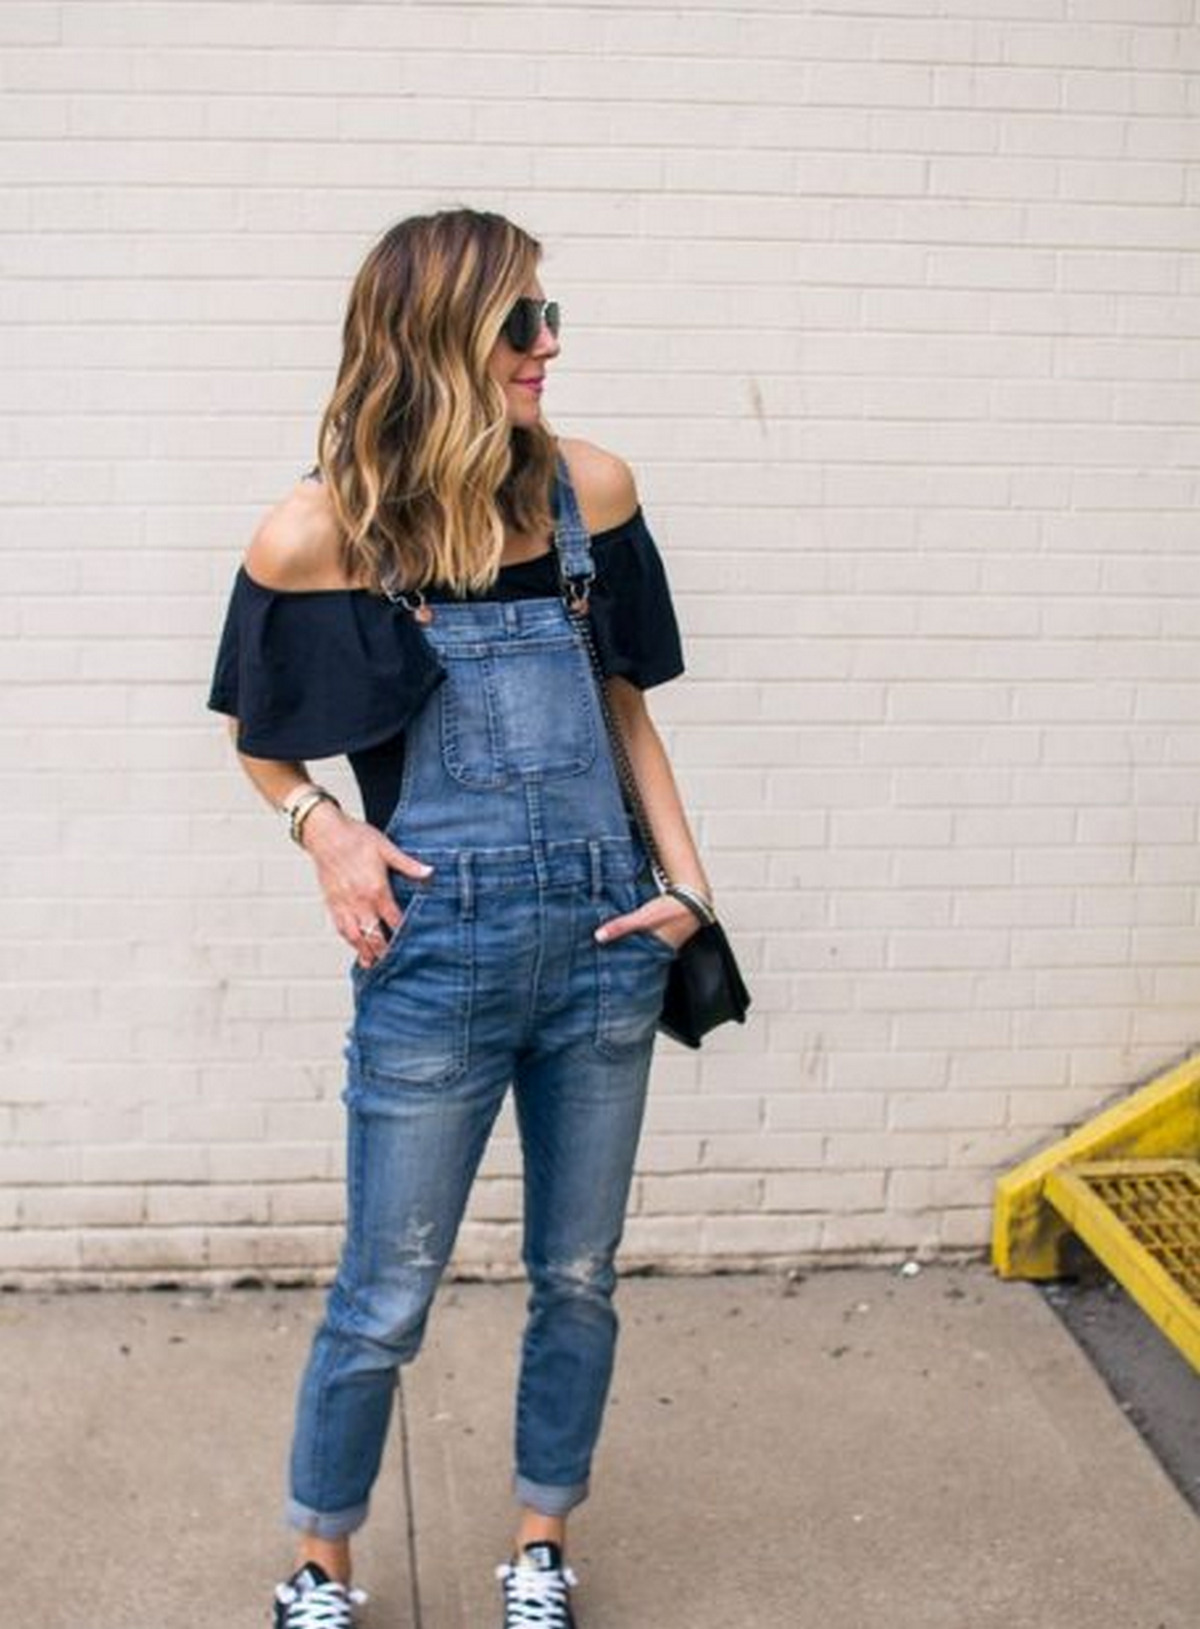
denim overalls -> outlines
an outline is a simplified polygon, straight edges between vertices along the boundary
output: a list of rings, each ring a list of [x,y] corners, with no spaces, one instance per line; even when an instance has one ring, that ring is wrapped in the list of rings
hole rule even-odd
[[[514,1490],[520,1502],[554,1516],[584,1499],[613,1364],[616,1333],[614,1257],[622,1231],[664,982],[674,951],[666,940],[642,930],[601,946],[592,939],[597,924],[654,896],[642,846],[625,812],[588,657],[561,599],[438,604],[425,631],[447,675],[409,728],[400,795],[386,835],[435,870],[426,882],[389,874],[404,919],[372,968],[351,964],[355,1014],[347,1034],[348,1218],[343,1254],[300,1388],[287,1516],[295,1527],[330,1538],[362,1524],[385,1440],[398,1365],[414,1358],[492,1126],[512,1083],[524,1161],[524,1263],[532,1285],[517,1392]],[[592,556],[565,464],[559,458],[556,546],[567,579],[590,578]]]

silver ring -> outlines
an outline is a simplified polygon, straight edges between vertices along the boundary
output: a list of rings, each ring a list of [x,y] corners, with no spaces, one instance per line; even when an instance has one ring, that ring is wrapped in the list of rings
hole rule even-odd
[[[369,923],[363,923],[359,922],[357,925],[362,936],[366,938],[374,937],[380,935],[380,922],[378,918]]]

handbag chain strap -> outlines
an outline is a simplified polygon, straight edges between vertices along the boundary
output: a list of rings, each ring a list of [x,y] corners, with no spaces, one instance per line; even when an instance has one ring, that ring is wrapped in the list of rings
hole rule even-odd
[[[648,858],[653,879],[660,893],[669,893],[678,898],[704,923],[715,921],[715,913],[705,899],[693,889],[672,884],[663,864],[637,783],[632,763],[620,728],[612,708],[589,614],[588,578],[571,578],[564,581],[563,598],[572,624],[577,630],[588,655],[595,679],[598,698],[611,746],[619,783],[625,800],[640,834]]]

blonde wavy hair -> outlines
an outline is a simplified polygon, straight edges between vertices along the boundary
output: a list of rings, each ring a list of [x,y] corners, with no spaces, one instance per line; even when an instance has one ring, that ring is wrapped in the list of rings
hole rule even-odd
[[[555,464],[555,438],[543,424],[529,429],[509,424],[503,391],[487,367],[510,307],[536,273],[541,244],[501,215],[462,208],[404,219],[389,229],[368,253],[353,282],[343,326],[343,352],[335,386],[318,431],[318,461],[342,536],[342,565],[349,578],[376,589],[419,589],[437,581],[460,594],[488,588],[496,579],[507,525],[521,532],[544,533],[552,526],[549,498]]]

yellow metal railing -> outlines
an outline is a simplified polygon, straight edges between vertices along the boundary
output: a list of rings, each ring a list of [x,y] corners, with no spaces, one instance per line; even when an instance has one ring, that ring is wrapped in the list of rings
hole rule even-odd
[[[1200,1057],[1188,1060],[1004,1176],[997,1185],[993,1227],[993,1262],[1001,1277],[1040,1279],[1062,1276],[1070,1236],[1079,1237],[1196,1368],[1200,1369]]]

